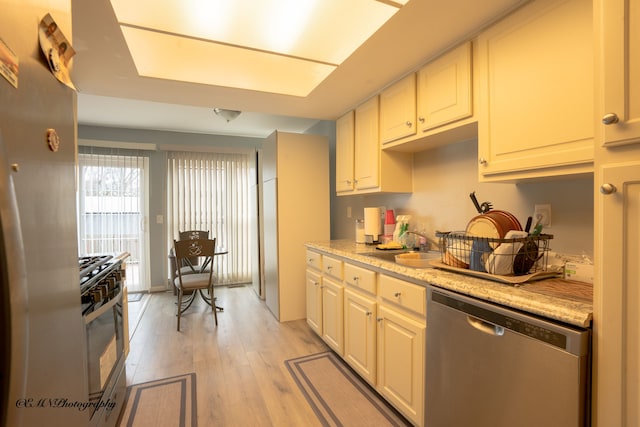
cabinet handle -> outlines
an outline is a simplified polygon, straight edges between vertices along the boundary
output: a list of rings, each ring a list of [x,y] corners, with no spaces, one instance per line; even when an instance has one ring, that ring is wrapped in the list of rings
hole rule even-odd
[[[406,126],[408,127],[412,127],[413,123],[410,121],[406,121]]]
[[[372,313],[373,312],[368,311],[364,314],[368,317],[371,317]]]
[[[417,119],[421,122],[419,123],[423,123],[425,122],[425,118],[423,117],[419,117],[419,119]]]
[[[354,276],[353,279],[354,282],[358,282],[359,278],[358,276]]]
[[[380,323],[381,322],[384,320],[382,317],[378,317],[377,316],[376,321]]]
[[[314,282],[314,285],[317,287],[319,284],[319,282]]]
[[[489,163],[488,162],[484,157],[481,157],[479,160],[479,164],[485,166]]]
[[[402,295],[401,294],[400,292],[396,292],[392,295],[394,295],[394,297],[398,298]]]
[[[608,113],[604,115],[602,119],[602,123],[605,125],[609,125],[618,123],[619,121],[617,114],[613,113]]]
[[[331,271],[330,270],[334,267],[330,266],[327,266],[327,270]]]
[[[614,184],[606,183],[600,187],[600,192],[605,195],[609,195],[614,193],[618,190],[617,189]]]

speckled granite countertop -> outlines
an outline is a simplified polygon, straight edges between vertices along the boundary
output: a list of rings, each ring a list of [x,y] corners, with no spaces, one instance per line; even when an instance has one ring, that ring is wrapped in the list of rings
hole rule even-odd
[[[335,241],[307,242],[306,247],[322,253],[342,258],[356,264],[424,286],[430,284],[467,295],[580,327],[590,327],[593,313],[592,294],[592,285],[564,280],[558,278],[548,279],[530,282],[515,286],[460,274],[435,268],[418,269],[404,266],[365,255],[364,254],[377,251],[374,246],[356,243],[350,240],[333,240]]]

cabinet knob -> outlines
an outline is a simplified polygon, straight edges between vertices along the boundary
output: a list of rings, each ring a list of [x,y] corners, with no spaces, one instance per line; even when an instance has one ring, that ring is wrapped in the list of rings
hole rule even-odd
[[[334,267],[330,266],[327,266],[327,270],[331,271],[330,270]]]
[[[484,157],[480,157],[479,160],[479,164],[483,166],[485,166],[489,163],[488,162]]]
[[[608,113],[604,115],[602,119],[602,123],[605,125],[609,125],[618,123],[619,121],[617,114],[613,113]]]
[[[376,320],[378,322],[382,322],[383,318],[381,317],[377,317]]]
[[[406,126],[408,127],[412,127],[413,123],[410,121],[406,121]]]
[[[368,317],[371,317],[372,313],[373,312],[368,311],[364,314]]]
[[[614,193],[618,190],[617,189],[614,184],[606,183],[604,184],[602,184],[600,188],[600,192],[605,195],[609,195]]]
[[[354,282],[358,282],[359,278],[358,276],[354,276],[353,279]]]
[[[394,297],[398,298],[402,295],[401,294],[400,292],[396,292],[392,295],[394,295]]]
[[[424,117],[420,117],[417,119],[421,122],[419,123],[423,123],[425,122],[425,118]]]

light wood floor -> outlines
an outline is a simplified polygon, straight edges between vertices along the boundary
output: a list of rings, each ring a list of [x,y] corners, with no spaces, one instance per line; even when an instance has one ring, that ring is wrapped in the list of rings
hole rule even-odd
[[[211,309],[199,298],[181,319],[181,332],[176,332],[175,297],[171,292],[152,294],[130,342],[130,351],[126,364],[128,385],[192,372],[196,372],[198,426],[320,426],[319,422],[287,370],[284,360],[328,350],[327,346],[308,327],[305,320],[281,323],[276,320],[250,286],[226,288],[216,288],[216,296],[224,311],[218,313],[218,327],[215,326]]]

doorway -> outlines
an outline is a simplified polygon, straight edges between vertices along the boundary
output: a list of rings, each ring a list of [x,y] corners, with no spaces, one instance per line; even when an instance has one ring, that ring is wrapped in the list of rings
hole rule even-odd
[[[118,254],[127,251],[130,255],[126,262],[127,286],[130,293],[148,291],[150,287],[149,278],[148,223],[148,170],[149,158],[132,150],[106,149],[80,146],[78,157],[78,244],[80,256],[95,254]]]

